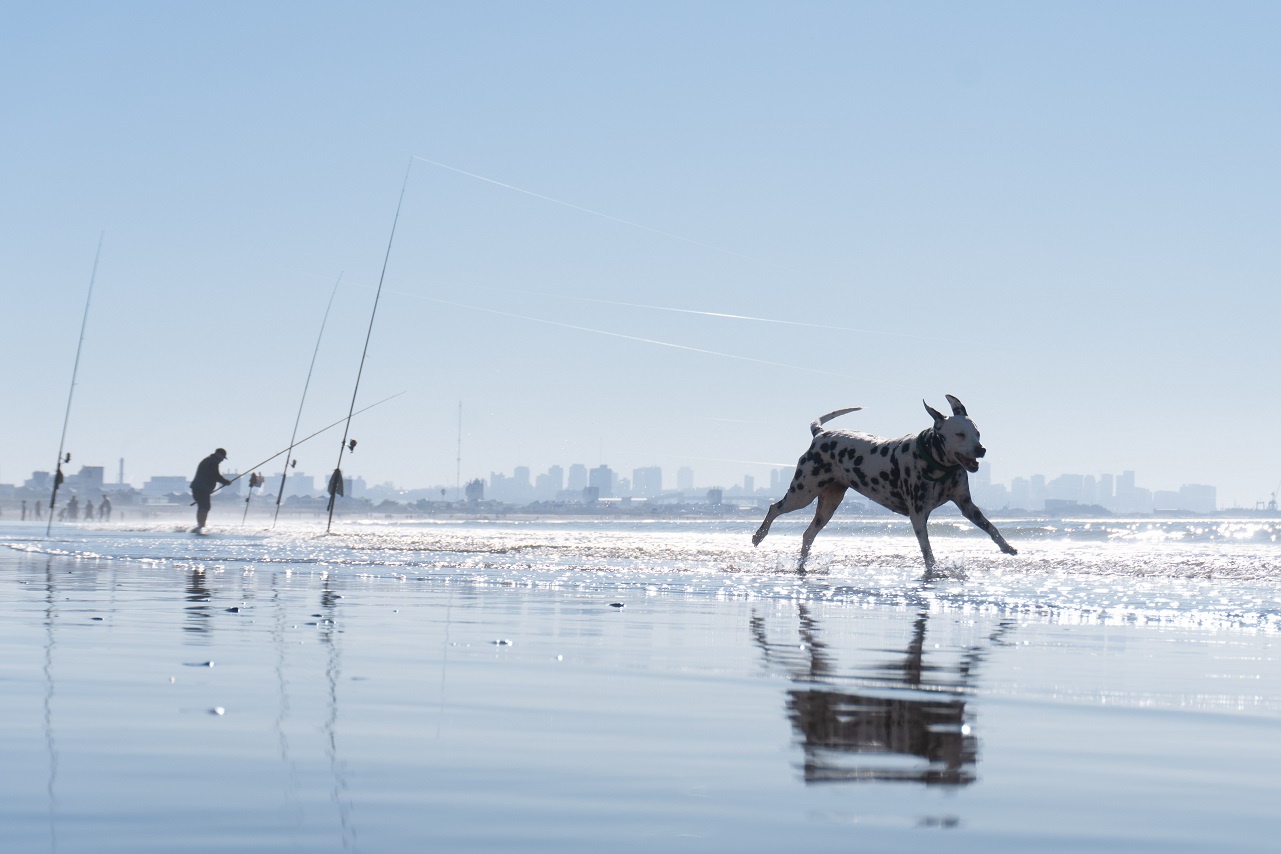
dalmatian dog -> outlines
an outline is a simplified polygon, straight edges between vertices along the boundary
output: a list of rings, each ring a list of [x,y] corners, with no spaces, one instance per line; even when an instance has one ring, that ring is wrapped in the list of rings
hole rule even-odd
[[[777,516],[803,508],[818,499],[816,514],[804,533],[798,569],[803,571],[814,539],[832,517],[849,488],[893,511],[910,517],[928,572],[936,565],[928,538],[927,521],[932,511],[948,501],[954,502],[966,518],[988,534],[1004,553],[1017,554],[971,499],[967,472],[976,472],[987,450],[981,445],[979,433],[960,400],[947,394],[953,415],[947,418],[923,401],[934,426],[896,439],[886,439],[859,432],[823,429],[823,425],[836,417],[860,410],[858,406],[825,414],[810,424],[813,438],[810,448],[801,456],[786,496],[773,504],[752,539],[753,545],[760,545]]]

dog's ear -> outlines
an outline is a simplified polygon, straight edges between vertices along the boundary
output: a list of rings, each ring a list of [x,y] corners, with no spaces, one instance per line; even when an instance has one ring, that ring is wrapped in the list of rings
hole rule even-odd
[[[929,413],[933,420],[935,429],[939,429],[945,420],[945,417],[939,412],[931,407],[923,400],[922,402],[928,414]]]
[[[958,416],[968,416],[964,405],[955,397],[947,393],[946,397],[952,409],[953,415]]]

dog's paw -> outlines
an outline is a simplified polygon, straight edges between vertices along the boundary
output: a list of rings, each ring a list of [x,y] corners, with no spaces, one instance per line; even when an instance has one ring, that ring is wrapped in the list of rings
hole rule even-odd
[[[1012,555],[1017,555],[1018,553],[1017,549],[1007,544],[1002,547],[1002,551],[1007,554]]]
[[[755,532],[751,539],[752,544],[754,547],[759,546],[759,543],[765,538],[765,534],[759,531]]]

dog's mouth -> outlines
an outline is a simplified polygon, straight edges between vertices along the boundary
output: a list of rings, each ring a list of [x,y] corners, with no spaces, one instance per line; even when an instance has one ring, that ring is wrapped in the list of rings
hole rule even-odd
[[[968,472],[973,473],[978,471],[979,467],[978,459],[974,457],[963,455],[958,455],[958,459],[961,464]]]

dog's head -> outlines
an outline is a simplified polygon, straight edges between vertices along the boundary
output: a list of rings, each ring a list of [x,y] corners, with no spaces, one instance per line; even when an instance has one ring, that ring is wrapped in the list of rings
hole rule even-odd
[[[952,410],[953,415],[947,418],[923,401],[926,410],[934,420],[934,430],[940,439],[946,459],[939,461],[944,463],[953,462],[960,465],[973,474],[979,467],[978,460],[986,455],[986,450],[981,444],[979,431],[969,417],[963,404],[955,397],[950,394],[946,396]]]

